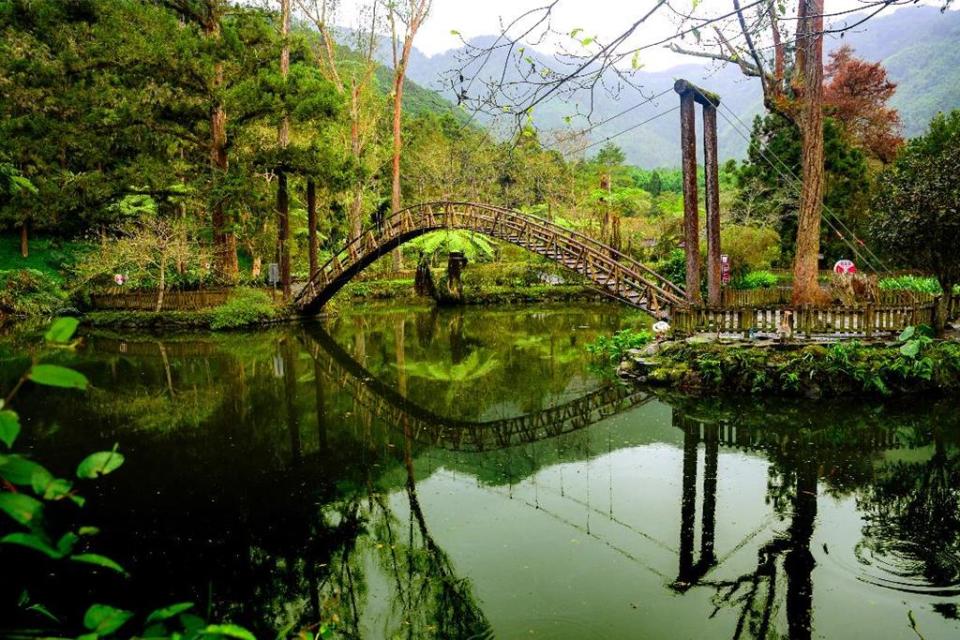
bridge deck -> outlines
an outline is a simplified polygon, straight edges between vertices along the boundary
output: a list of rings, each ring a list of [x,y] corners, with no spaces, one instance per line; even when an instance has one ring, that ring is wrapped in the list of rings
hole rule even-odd
[[[482,204],[462,202],[436,202],[416,205],[393,214],[377,227],[368,229],[336,254],[314,274],[295,299],[298,309],[305,314],[314,314],[341,288],[357,274],[392,249],[421,235],[438,230],[467,230],[514,244],[551,260],[585,277],[606,295],[658,317],[668,317],[671,309],[684,304],[684,292],[674,283],[627,255],[594,239],[546,220],[504,208]]]

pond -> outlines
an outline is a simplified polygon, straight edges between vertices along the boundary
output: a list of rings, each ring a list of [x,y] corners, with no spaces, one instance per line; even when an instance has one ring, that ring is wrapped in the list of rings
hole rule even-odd
[[[343,638],[749,638],[955,638],[960,636],[960,422],[956,401],[879,403],[856,400],[787,402],[655,396],[604,377],[583,349],[594,337],[648,321],[615,305],[454,309],[369,307],[321,323],[244,333],[157,336],[90,333],[79,350],[58,357],[87,375],[95,387],[86,393],[26,388],[16,404],[24,420],[24,446],[64,476],[85,453],[118,444],[128,462],[87,492],[82,523],[101,527],[96,547],[125,565],[132,577],[77,568],[50,579],[33,557],[0,544],[0,559],[36,599],[70,620],[94,601],[140,611],[189,600],[212,619],[229,619],[270,638],[327,622]],[[13,354],[1,364],[5,389],[27,363]],[[25,623],[20,614],[0,611],[0,631]],[[3,603],[17,600],[10,580],[0,581]]]

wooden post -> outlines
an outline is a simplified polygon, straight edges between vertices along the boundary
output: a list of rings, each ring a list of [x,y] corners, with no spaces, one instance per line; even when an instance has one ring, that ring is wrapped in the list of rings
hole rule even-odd
[[[707,270],[708,300],[710,305],[719,305],[721,301],[721,264],[719,179],[716,104],[706,103],[702,109],[704,145],[705,176],[706,233],[707,237]]]
[[[701,303],[700,284],[699,223],[698,216],[697,171],[694,92],[690,88],[690,84],[679,79],[675,84],[675,91],[680,95],[681,109],[681,140],[684,211],[684,237],[686,260],[686,295],[689,302],[696,304]]]

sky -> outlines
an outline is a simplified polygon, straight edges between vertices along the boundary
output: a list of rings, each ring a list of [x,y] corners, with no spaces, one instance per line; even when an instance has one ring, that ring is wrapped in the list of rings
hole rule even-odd
[[[428,55],[433,55],[459,46],[459,38],[450,32],[457,31],[465,38],[500,33],[501,19],[507,22],[529,10],[544,6],[550,0],[433,0],[430,16],[415,38],[415,46]],[[601,40],[620,33],[639,16],[654,5],[654,0],[560,0],[554,12],[553,28],[565,34],[577,28],[584,29],[579,37],[594,36]],[[676,31],[676,18],[668,17],[669,12],[661,8],[635,35],[629,43],[638,45],[665,37]],[[646,70],[654,71],[689,62],[689,58],[671,52],[664,47],[645,50],[641,62]],[[701,0],[696,11],[698,16],[718,15],[731,11],[731,0]],[[344,26],[355,26],[362,0],[343,0],[338,22]],[[858,0],[825,0],[827,13],[857,8],[863,4]],[[550,54],[555,50],[558,43],[553,40],[536,47]],[[679,9],[689,8],[694,0],[673,0],[672,5]],[[928,4],[935,4],[937,0],[922,0]]]

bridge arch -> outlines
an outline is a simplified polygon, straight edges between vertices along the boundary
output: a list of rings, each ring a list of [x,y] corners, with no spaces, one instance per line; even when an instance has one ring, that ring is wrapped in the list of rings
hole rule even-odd
[[[585,277],[606,295],[657,317],[669,317],[672,308],[684,305],[684,291],[668,279],[629,256],[584,234],[562,227],[551,221],[494,205],[465,202],[443,201],[417,204],[398,211],[347,244],[313,275],[295,299],[296,306],[302,314],[315,315],[326,302],[353,278],[375,261],[395,248],[426,233],[442,230],[467,230],[510,243],[547,258]]]
[[[441,416],[412,402],[391,386],[380,381],[359,363],[321,327],[314,326],[301,332],[301,342],[319,368],[318,373],[340,389],[347,390],[356,403],[388,424],[409,426],[415,440],[423,444],[455,451],[476,452],[508,448],[559,436],[586,428],[597,422],[627,409],[643,405],[656,398],[653,394],[627,385],[613,384],[603,386],[576,399],[533,413],[495,420],[476,422]]]

